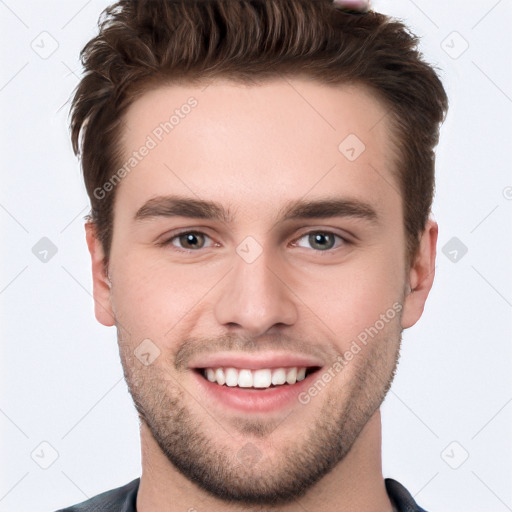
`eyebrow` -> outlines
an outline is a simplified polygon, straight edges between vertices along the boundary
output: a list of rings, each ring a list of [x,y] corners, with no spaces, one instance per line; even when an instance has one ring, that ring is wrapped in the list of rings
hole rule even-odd
[[[227,224],[234,223],[234,217],[230,211],[225,209],[223,205],[210,201],[170,195],[172,196],[158,196],[147,201],[136,213],[134,217],[135,222],[162,217],[166,218],[175,217],[183,217],[221,221]],[[368,203],[354,199],[334,197],[325,197],[320,199],[310,200],[298,199],[287,204],[279,211],[280,221],[322,218],[345,217],[353,217],[363,219],[377,225],[379,218],[375,209]]]

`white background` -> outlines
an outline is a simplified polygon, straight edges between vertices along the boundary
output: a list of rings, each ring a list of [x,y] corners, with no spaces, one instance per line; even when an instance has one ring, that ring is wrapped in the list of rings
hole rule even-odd
[[[3,232],[0,283],[2,353],[0,409],[1,448],[0,512],[50,511],[76,503],[141,476],[138,420],[122,376],[114,328],[103,327],[94,320],[89,256],[84,238],[83,217],[88,211],[88,201],[81,179],[79,164],[72,152],[67,129],[68,100],[80,77],[79,51],[96,32],[97,17],[108,2],[76,0],[39,2],[0,0],[2,66],[0,78],[2,188],[0,192],[0,220]],[[403,19],[422,39],[422,49],[428,61],[439,67],[450,98],[450,111],[438,150],[437,189],[433,212],[440,227],[436,281],[420,323],[404,333],[402,356],[395,382],[383,406],[383,476],[395,478],[407,487],[422,507],[432,512],[512,511],[512,319],[512,177],[510,170],[512,95],[511,53],[512,8],[510,1],[383,0],[374,2],[374,9]],[[45,30],[58,42],[58,49],[44,60],[31,47]],[[35,257],[31,248],[43,237],[48,237],[59,250],[46,264]],[[455,236],[469,249],[456,263],[450,260],[441,250]],[[44,441],[60,454],[48,469],[42,469],[30,456],[35,449],[41,463],[50,463],[52,450]]]

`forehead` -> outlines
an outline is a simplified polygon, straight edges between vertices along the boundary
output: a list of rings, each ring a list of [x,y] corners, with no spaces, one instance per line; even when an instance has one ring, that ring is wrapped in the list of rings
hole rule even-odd
[[[340,86],[324,85],[312,80],[295,78],[275,80],[258,85],[244,85],[225,80],[201,85],[181,85],[163,86],[146,92],[131,105],[125,114],[121,142],[124,152],[122,164],[126,171],[116,193],[129,202],[132,210],[138,210],[144,201],[164,193],[177,193],[204,198],[213,198],[245,208],[252,203],[260,207],[280,204],[284,201],[319,192],[348,191],[354,197],[366,198],[370,192],[378,204],[386,194],[396,194],[398,188],[393,175],[393,153],[385,106],[368,89],[361,86]]]

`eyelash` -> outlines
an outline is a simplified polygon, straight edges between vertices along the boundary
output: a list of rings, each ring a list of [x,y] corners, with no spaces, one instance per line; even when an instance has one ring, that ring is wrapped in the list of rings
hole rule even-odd
[[[207,234],[201,231],[191,230],[187,230],[175,234],[171,237],[159,243],[158,246],[166,246],[173,245],[173,247],[176,251],[185,253],[198,252],[202,249],[206,249],[208,248],[194,249],[185,249],[177,247],[172,244],[172,241],[184,235],[191,234],[197,235],[199,234],[211,239]],[[341,245],[353,245],[353,242],[338,234],[327,230],[312,230],[304,233],[292,242],[295,243],[307,236],[313,234],[317,234],[332,235],[340,239],[342,243]],[[331,253],[340,248],[340,246],[324,250],[313,250],[319,253]]]

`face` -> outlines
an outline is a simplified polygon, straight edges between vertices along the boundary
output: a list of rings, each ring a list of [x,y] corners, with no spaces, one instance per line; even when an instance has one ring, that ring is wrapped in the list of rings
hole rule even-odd
[[[102,253],[90,224],[87,239],[92,256],[97,319],[105,325],[116,325],[125,377],[145,429],[168,460],[181,473],[213,496],[247,505],[288,503],[302,495],[343,460],[378,409],[391,383],[397,363],[402,329],[417,322],[432,281],[437,227],[431,222],[423,237],[416,266],[406,268],[402,203],[395,178],[391,136],[385,119],[386,109],[365,89],[352,87],[332,87],[301,79],[248,86],[218,80],[207,87],[169,86],[147,92],[127,110],[122,141],[127,165],[115,187],[114,222],[108,284],[100,269]],[[300,380],[293,384],[294,366]],[[213,373],[221,382],[210,382]]]

